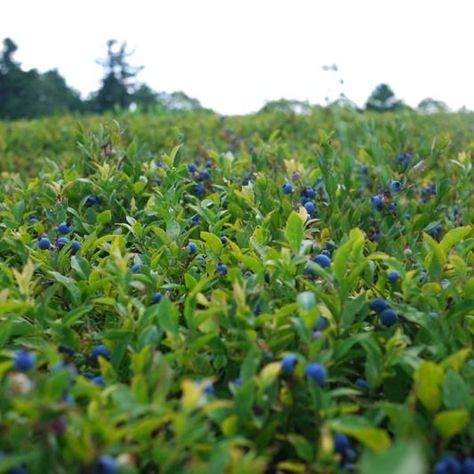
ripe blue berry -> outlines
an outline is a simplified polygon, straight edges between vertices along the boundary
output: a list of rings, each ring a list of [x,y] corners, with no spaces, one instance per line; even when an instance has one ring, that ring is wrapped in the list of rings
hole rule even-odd
[[[356,378],[355,385],[357,386],[362,390],[368,390],[369,388],[368,382],[365,379],[359,378],[357,380]]]
[[[41,250],[47,250],[50,248],[51,244],[49,239],[45,237],[41,237],[38,242],[38,245]]]
[[[391,192],[396,193],[400,192],[402,188],[402,186],[400,182],[395,180],[392,180],[389,185],[390,189]]]
[[[97,469],[98,474],[116,474],[118,471],[118,464],[114,457],[113,457],[109,455],[104,455],[99,458],[98,462]]]
[[[370,308],[378,313],[382,313],[388,306],[387,302],[382,298],[374,298],[370,303]]]
[[[141,264],[140,263],[136,263],[132,265],[131,270],[134,273],[136,273],[140,272],[141,268]]]
[[[315,328],[316,331],[321,331],[325,329],[329,326],[329,322],[328,319],[323,316],[320,316],[317,321]]]
[[[376,195],[371,198],[371,200],[372,206],[378,210],[380,210],[383,208],[384,200],[383,196],[379,195]]]
[[[191,219],[191,224],[194,225],[198,225],[200,221],[200,216],[198,215],[194,215]]]
[[[446,455],[438,461],[434,467],[434,474],[462,474],[462,468],[461,464],[454,456]]]
[[[197,183],[194,188],[194,192],[196,196],[200,196],[204,195],[205,191],[205,187],[201,183]]]
[[[214,395],[215,391],[215,389],[213,383],[209,382],[204,387],[203,392],[207,395]]]
[[[291,183],[285,183],[282,187],[282,189],[285,194],[289,194],[293,192],[293,187]]]
[[[100,203],[100,199],[98,196],[90,195],[86,197],[85,204],[87,207],[91,207],[92,206]]]
[[[101,345],[94,346],[92,349],[91,354],[91,358],[95,361],[97,361],[99,357],[103,357],[107,360],[110,360],[111,357],[110,352],[107,347],[103,344],[99,344]]]
[[[14,354],[14,358],[15,370],[22,372],[27,372],[34,368],[36,364],[36,356],[32,352],[25,350],[19,350]]]
[[[206,169],[205,169],[200,172],[200,178],[204,180],[209,180],[211,176],[210,172]]]
[[[153,294],[152,299],[152,304],[157,304],[161,301],[162,297],[162,294],[159,292],[157,292]]]
[[[291,375],[296,367],[298,360],[295,354],[289,354],[282,359],[281,365],[281,369],[284,375]]]
[[[312,201],[307,201],[304,205],[305,208],[308,214],[312,217],[316,214],[316,207]]]
[[[331,264],[331,260],[327,255],[323,254],[319,254],[314,258],[314,262],[324,268],[329,268]]]
[[[68,239],[64,237],[61,237],[57,239],[56,244],[59,249],[61,249],[68,244]]]
[[[389,282],[393,284],[397,282],[399,278],[399,275],[397,271],[390,271],[388,275],[388,278]]]
[[[315,189],[311,188],[307,188],[306,191],[306,197],[310,199],[314,199],[316,197],[316,193]]]
[[[105,382],[102,376],[96,376],[91,378],[91,382],[96,385],[100,386],[104,386],[105,384]]]
[[[79,242],[75,240],[71,242],[71,251],[73,254],[77,253],[80,249],[81,246]]]
[[[228,241],[226,237],[225,236],[221,236],[220,239],[220,240],[223,245],[227,244],[227,240]]]
[[[327,372],[324,366],[320,364],[316,363],[310,363],[306,368],[304,372],[305,376],[320,386],[324,385],[326,380]]]
[[[217,272],[221,274],[222,275],[226,275],[228,271],[228,269],[226,265],[222,263],[219,263],[216,268]]]
[[[196,253],[197,251],[197,247],[195,243],[193,242],[189,242],[186,248],[191,255]]]
[[[472,457],[468,457],[464,459],[463,465],[463,469],[462,473],[465,474],[474,474],[474,458]]]
[[[345,434],[341,433],[336,433],[334,437],[334,447],[335,451],[341,454],[345,454],[346,451],[350,448],[350,444],[349,439]]]
[[[64,223],[59,224],[57,228],[57,229],[59,233],[64,235],[70,233],[72,229],[67,223],[63,222]]]
[[[188,165],[188,171],[192,173],[196,172],[197,170],[196,164],[192,163]]]
[[[380,320],[383,325],[387,327],[390,327],[396,323],[398,318],[396,313],[391,309],[390,308],[386,308],[380,315]]]

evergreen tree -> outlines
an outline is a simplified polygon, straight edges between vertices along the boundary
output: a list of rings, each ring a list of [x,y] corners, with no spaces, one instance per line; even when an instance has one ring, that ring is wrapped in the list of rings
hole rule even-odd
[[[371,94],[366,103],[366,109],[381,112],[391,111],[400,109],[403,105],[403,103],[395,97],[395,95],[389,85],[385,84],[379,84],[374,90]]]
[[[104,69],[104,76],[102,80],[102,86],[93,98],[92,102],[94,107],[97,112],[103,112],[117,108],[128,109],[133,101],[133,96],[136,86],[133,80],[142,69],[144,67],[134,67],[129,64],[128,58],[132,53],[126,51],[126,43],[122,43],[118,48],[116,39],[107,41],[107,57],[103,60],[97,61]]]

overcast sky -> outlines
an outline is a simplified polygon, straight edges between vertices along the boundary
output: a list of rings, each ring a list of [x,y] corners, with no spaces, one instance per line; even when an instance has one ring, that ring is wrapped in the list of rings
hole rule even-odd
[[[413,106],[427,96],[446,101],[453,110],[463,106],[474,109],[474,0],[167,0],[80,0],[12,0],[3,2],[0,9],[0,38],[10,37],[20,46],[16,58],[27,68],[35,67],[42,71],[57,67],[68,83],[85,95],[98,88],[102,72],[95,59],[105,56],[107,39],[125,40],[135,52],[130,62],[146,66],[138,78],[160,92],[180,90],[200,100],[203,105],[222,113],[245,113],[258,110],[266,101],[283,97],[323,104],[326,96],[335,99],[341,90],[359,105],[363,104],[374,87],[382,81],[390,84],[398,97]],[[340,72],[324,71],[321,66],[336,63]],[[338,84],[340,79],[344,80],[342,90]]]

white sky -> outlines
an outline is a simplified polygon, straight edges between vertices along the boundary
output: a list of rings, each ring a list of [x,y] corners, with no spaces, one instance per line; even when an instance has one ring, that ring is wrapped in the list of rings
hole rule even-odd
[[[134,0],[12,0],[2,2],[0,9],[0,39],[10,36],[20,47],[16,57],[26,68],[35,67],[42,71],[56,67],[69,83],[84,95],[98,88],[102,72],[94,60],[105,56],[107,39],[126,40],[135,53],[130,60],[132,64],[146,66],[138,78],[160,92],[180,90],[200,100],[203,105],[222,113],[245,113],[257,110],[267,101],[283,97],[322,103],[327,95],[335,99],[340,90],[336,80],[344,78],[343,92],[361,106],[379,82],[389,83],[397,96],[413,106],[427,96],[446,101],[454,110],[464,105],[474,110],[474,0]],[[322,71],[322,65],[338,64],[339,73]]]

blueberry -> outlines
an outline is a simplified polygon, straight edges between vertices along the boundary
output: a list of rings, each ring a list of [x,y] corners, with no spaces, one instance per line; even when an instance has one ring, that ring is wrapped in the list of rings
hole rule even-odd
[[[284,375],[291,375],[293,372],[297,364],[298,360],[296,356],[297,355],[291,354],[286,356],[282,359],[281,365],[281,369]]]
[[[392,192],[397,193],[401,191],[402,187],[401,183],[399,181],[393,180],[390,183],[389,187]]]
[[[97,361],[99,357],[103,357],[107,360],[110,360],[111,357],[110,352],[107,347],[103,344],[99,344],[101,345],[94,346],[92,349],[91,354],[91,358],[95,361]]]
[[[388,278],[389,282],[393,284],[397,282],[399,278],[399,275],[397,271],[390,271],[388,274]]]
[[[391,211],[396,211],[397,209],[397,204],[393,202],[392,202],[388,205],[388,209]]]
[[[320,386],[324,385],[327,376],[327,372],[324,366],[320,364],[316,363],[310,363],[306,368],[304,372],[305,376]]]
[[[188,171],[191,173],[193,173],[197,171],[197,168],[195,164],[193,163],[192,163],[188,165]]]
[[[8,474],[27,474],[27,471],[25,467],[21,466],[16,466],[12,468],[8,471]]]
[[[220,239],[221,243],[224,245],[226,245],[228,241],[228,240],[225,236],[221,236]]]
[[[104,455],[99,458],[97,466],[97,473],[100,474],[114,474],[118,472],[118,464],[115,458],[109,455]]]
[[[104,386],[105,384],[105,383],[102,376],[94,376],[91,380],[92,383],[99,386]]]
[[[371,200],[372,206],[378,210],[380,210],[383,208],[384,200],[383,196],[379,195],[374,195],[376,196],[372,196]]]
[[[72,229],[67,223],[63,222],[64,223],[59,224],[57,228],[57,229],[59,233],[64,235],[70,233]]]
[[[307,188],[306,193],[306,197],[308,197],[310,199],[314,199],[316,197],[316,193],[315,189],[311,188]]]
[[[28,222],[29,222],[29,225],[33,225],[39,222],[38,218],[33,216],[33,217],[30,218]]]
[[[90,195],[86,197],[85,204],[88,207],[90,207],[100,203],[100,199],[98,196]]]
[[[222,275],[226,275],[228,271],[228,269],[226,265],[222,263],[219,263],[216,268],[217,272],[221,274]]]
[[[462,474],[462,467],[460,463],[454,456],[446,455],[438,461],[434,467],[434,474]]]
[[[319,254],[314,258],[314,262],[324,268],[329,268],[331,264],[331,260],[327,255],[323,254]]]
[[[317,321],[315,328],[316,331],[321,331],[325,329],[329,326],[329,322],[328,319],[323,316],[320,316]]]
[[[20,372],[27,372],[34,368],[36,364],[36,356],[32,352],[25,350],[18,350],[14,355],[14,359],[15,369]]]
[[[209,180],[211,176],[210,172],[206,169],[200,172],[200,178],[204,180]]]
[[[64,237],[61,237],[57,239],[56,244],[59,249],[61,249],[68,244],[68,239]]]
[[[195,243],[193,242],[189,242],[186,248],[188,252],[192,255],[196,253],[197,251],[197,247]]]
[[[213,167],[214,164],[212,160],[207,160],[205,163],[205,167],[209,168]]]
[[[195,196],[200,196],[204,195],[205,191],[205,187],[201,183],[197,183],[194,188],[194,193],[197,195]]]
[[[386,308],[380,315],[380,320],[383,325],[387,327],[390,327],[396,323],[398,318],[396,313],[391,309],[390,308]]]
[[[464,459],[462,470],[462,474],[474,474],[474,458],[472,457],[468,457]]]
[[[50,248],[51,244],[49,239],[45,237],[41,237],[38,242],[38,245],[41,250],[47,250]]]
[[[71,251],[73,254],[77,253],[80,249],[81,246],[79,242],[75,240],[71,242]]]
[[[159,292],[157,292],[153,294],[152,297],[151,302],[152,300],[152,304],[157,304],[161,301],[162,297],[162,294]]]
[[[293,192],[293,185],[290,183],[285,183],[282,187],[282,189],[285,194],[289,194]]]
[[[369,170],[369,167],[366,165],[362,165],[361,170],[362,174],[367,175]]]
[[[213,383],[209,382],[204,387],[203,392],[207,395],[214,395],[215,391],[215,389]]]
[[[346,451],[350,448],[350,444],[349,439],[345,434],[341,433],[336,433],[334,437],[334,447],[335,451],[341,454],[345,454]]]
[[[198,215],[194,215],[191,219],[191,224],[194,225],[198,225],[200,221],[200,216]]]
[[[370,303],[370,309],[371,309],[378,313],[382,313],[388,306],[387,302],[382,298],[374,298]]]
[[[139,273],[141,269],[141,265],[140,263],[136,263],[132,265],[131,270],[134,273]]]
[[[383,236],[384,235],[383,232],[379,231],[378,232],[374,232],[371,237],[371,240],[375,242],[378,242]]]
[[[360,388],[360,389],[365,391],[369,389],[369,387],[368,383],[365,379],[359,378],[357,378],[355,382],[355,385]]]
[[[308,214],[312,217],[314,217],[316,213],[316,207],[312,201],[307,201],[304,205],[305,208]]]

